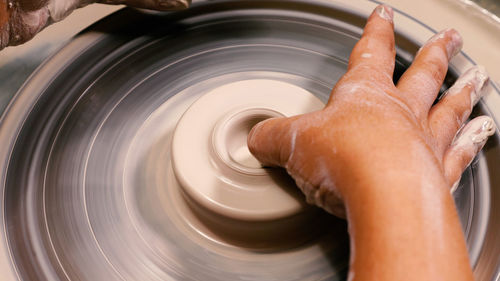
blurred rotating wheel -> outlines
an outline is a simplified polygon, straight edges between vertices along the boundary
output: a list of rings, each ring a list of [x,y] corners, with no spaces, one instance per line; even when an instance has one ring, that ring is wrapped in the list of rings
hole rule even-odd
[[[237,237],[231,233],[232,220],[221,230],[207,222],[187,201],[173,174],[171,159],[171,141],[177,121],[194,101],[211,90],[230,83],[253,79],[276,80],[300,87],[312,93],[325,102],[332,87],[345,71],[350,51],[360,36],[364,20],[376,3],[342,4],[332,1],[211,1],[198,3],[188,10],[172,14],[142,12],[124,9],[95,24],[77,37],[43,65],[16,96],[3,117],[0,132],[1,218],[0,268],[5,280],[345,280],[347,271],[349,243],[345,223],[316,209],[312,219],[302,220],[299,233],[280,233],[282,239],[262,237]],[[500,154],[497,133],[464,176],[455,197],[476,275],[485,280],[494,280],[498,269],[500,252],[499,237],[500,191],[489,187],[500,186],[498,173]],[[410,18],[396,12],[397,54],[396,81],[408,65],[419,45],[434,32]],[[499,91],[492,85],[487,96],[473,115],[488,114],[499,124]],[[460,73],[474,64],[466,55],[461,54],[453,61],[443,89],[449,87]]]

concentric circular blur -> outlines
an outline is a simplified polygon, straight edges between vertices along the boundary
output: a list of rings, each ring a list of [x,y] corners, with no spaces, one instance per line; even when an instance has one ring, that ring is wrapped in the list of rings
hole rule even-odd
[[[189,105],[209,90],[233,82],[250,79],[268,79],[287,82],[308,90],[325,102],[332,87],[344,72],[350,51],[361,34],[364,18],[373,7],[343,7],[331,1],[215,1],[199,3],[184,12],[169,14],[145,14],[132,10],[123,10],[94,25],[45,63],[17,95],[5,114],[0,130],[1,190],[2,238],[9,262],[0,266],[13,269],[21,280],[339,280],[345,279],[348,263],[348,241],[345,223],[319,211],[316,220],[304,222],[304,235],[283,235],[281,243],[256,242],[232,235],[232,220],[218,230],[195,212],[178,187],[171,166],[171,139],[176,123]],[[500,191],[489,187],[500,186],[500,176],[493,173],[500,165],[500,154],[497,133],[471,168],[467,170],[455,197],[472,259],[477,271],[493,279],[496,274],[500,249],[499,233]],[[413,20],[406,18],[401,28],[397,29],[398,57],[396,80],[409,63],[421,37],[428,37],[432,32]],[[490,94],[474,113],[491,115],[498,122],[500,117],[498,91],[490,86]],[[454,60],[445,86],[450,85],[472,62],[462,54]],[[15,280],[15,276],[8,276],[5,280]]]

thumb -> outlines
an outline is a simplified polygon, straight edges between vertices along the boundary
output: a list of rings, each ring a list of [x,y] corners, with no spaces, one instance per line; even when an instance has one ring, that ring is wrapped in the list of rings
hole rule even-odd
[[[290,119],[282,117],[280,118],[273,118],[262,121],[255,125],[250,132],[247,139],[248,148],[253,155],[265,166],[284,166],[288,160],[290,153],[291,141],[290,126]]]

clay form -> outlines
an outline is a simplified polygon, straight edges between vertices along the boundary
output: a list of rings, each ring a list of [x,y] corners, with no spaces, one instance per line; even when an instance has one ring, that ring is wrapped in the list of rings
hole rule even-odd
[[[171,141],[176,122],[192,103],[210,90],[226,84],[247,79],[268,79],[286,81],[304,88],[326,100],[333,85],[344,72],[349,53],[360,33],[360,15],[367,15],[377,4],[369,2],[293,1],[246,1],[222,4],[227,1],[195,1],[196,6],[174,17],[137,18],[134,10],[125,9],[79,35],[47,61],[28,81],[4,114],[0,131],[2,168],[0,174],[3,180],[0,189],[4,196],[1,204],[0,259],[1,280],[12,281],[32,273],[38,275],[30,279],[53,280],[214,280],[223,281],[246,280],[344,280],[349,253],[345,223],[319,210],[303,224],[295,222],[304,233],[296,233],[273,221],[255,223],[214,216],[216,224],[208,224],[209,213],[196,202],[189,203],[183,187],[179,187],[171,166]],[[498,133],[494,141],[467,172],[454,196],[470,250],[471,260],[481,281],[497,277],[499,224],[493,212],[499,206],[500,193],[491,191],[500,184],[494,172],[498,165]],[[395,11],[396,25],[399,34],[398,53],[403,63],[411,61],[415,50],[433,33],[415,20]],[[477,114],[491,114],[494,120],[500,120],[498,90],[490,83]],[[460,75],[473,65],[460,53],[452,62],[452,68]],[[327,15],[346,15],[340,20],[333,20]],[[130,37],[122,37],[126,30],[136,30]],[[483,40],[480,47],[484,55],[488,54]],[[182,26],[186,32],[176,33],[177,28]],[[191,210],[194,205],[206,212]],[[1,51],[11,55],[12,48]],[[257,233],[256,224],[264,231]],[[192,130],[201,129],[198,123]]]
[[[175,130],[172,146],[172,160],[175,174],[186,194],[197,204],[219,215],[233,219],[251,221],[261,221],[281,219],[297,214],[305,210],[307,206],[301,194],[296,192],[294,184],[285,177],[277,174],[275,170],[262,168],[259,163],[248,151],[246,141],[250,129],[260,121],[269,118],[295,115],[321,109],[324,105],[318,98],[302,88],[283,82],[260,79],[231,83],[215,89],[200,98],[184,113]]]

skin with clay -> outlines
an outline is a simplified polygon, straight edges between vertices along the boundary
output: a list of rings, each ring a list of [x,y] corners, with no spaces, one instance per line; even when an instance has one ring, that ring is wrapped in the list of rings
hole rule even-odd
[[[453,29],[444,30],[433,37],[419,50],[413,63],[395,86],[392,79],[395,62],[395,48],[392,9],[386,6],[378,6],[369,18],[362,37],[353,50],[350,58],[347,72],[334,87],[328,104],[320,111],[294,117],[270,119],[255,125],[248,138],[249,150],[265,165],[285,167],[310,202],[348,220],[351,245],[349,280],[473,280],[465,242],[451,192],[457,186],[463,171],[470,163],[496,129],[493,119],[481,115],[464,125],[489,79],[483,67],[474,67],[464,73],[442,97],[437,104],[433,106],[447,70],[448,62],[460,50],[462,43],[460,35]],[[0,1],[0,48],[25,42],[49,24],[61,20],[76,8],[95,2],[91,0],[5,1]],[[186,8],[190,0],[104,0],[99,2],[162,10]]]
[[[191,0],[0,0],[0,50],[8,46],[14,46],[24,43],[32,38],[45,27],[55,22],[62,20],[74,10],[92,3],[117,4],[123,4],[132,7],[157,10],[163,11],[184,9],[189,6]]]
[[[452,196],[450,191],[458,182],[462,173],[496,129],[493,120],[486,116],[477,117],[463,126],[489,79],[483,67],[474,67],[464,73],[434,106],[433,105],[445,76],[449,60],[461,50],[462,40],[457,31],[448,28],[431,38],[419,51],[411,66],[394,86],[392,78],[395,64],[395,49],[392,8],[378,5],[368,20],[362,37],[351,53],[347,72],[333,88],[328,104],[320,111],[294,117],[269,119],[256,125],[248,137],[249,150],[265,165],[285,167],[304,193],[308,201],[321,207],[333,214],[347,218],[351,243],[349,280],[473,280],[465,242]]]

